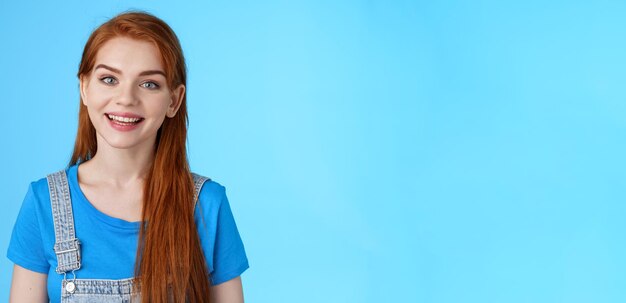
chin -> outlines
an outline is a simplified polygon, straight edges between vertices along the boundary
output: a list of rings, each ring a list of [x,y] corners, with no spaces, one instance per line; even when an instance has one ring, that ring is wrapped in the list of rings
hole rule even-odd
[[[111,147],[117,149],[131,149],[137,147],[141,145],[141,142],[111,142],[107,141],[107,144]]]
[[[105,144],[113,148],[118,149],[132,149],[146,144],[149,140],[137,138],[111,137],[105,137],[98,134],[98,145]]]

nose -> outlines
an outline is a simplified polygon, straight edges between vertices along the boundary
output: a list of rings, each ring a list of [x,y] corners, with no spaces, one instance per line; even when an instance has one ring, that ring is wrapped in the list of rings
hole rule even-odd
[[[127,84],[119,86],[119,93],[116,99],[116,104],[129,106],[137,103],[137,97],[135,85],[131,83],[127,83]]]

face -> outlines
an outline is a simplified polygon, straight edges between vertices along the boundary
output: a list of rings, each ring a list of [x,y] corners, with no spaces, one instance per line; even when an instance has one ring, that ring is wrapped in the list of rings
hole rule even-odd
[[[185,87],[181,85],[174,89],[168,87],[158,48],[149,42],[137,40],[125,37],[116,37],[106,42],[98,51],[92,71],[81,79],[80,88],[83,104],[87,107],[90,119],[97,133],[97,141],[100,150],[101,144],[107,144],[113,148],[122,149],[143,148],[153,147],[156,141],[156,135],[164,120],[175,116],[184,95]]]

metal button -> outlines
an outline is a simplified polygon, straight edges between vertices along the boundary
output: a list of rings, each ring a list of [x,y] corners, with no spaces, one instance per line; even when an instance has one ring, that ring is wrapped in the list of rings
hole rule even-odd
[[[76,288],[75,283],[70,281],[66,284],[65,289],[67,292],[72,293],[74,292]]]

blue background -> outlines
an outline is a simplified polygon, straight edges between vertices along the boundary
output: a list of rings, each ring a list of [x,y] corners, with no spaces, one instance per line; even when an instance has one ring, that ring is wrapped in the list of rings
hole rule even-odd
[[[82,50],[90,31],[114,15],[129,8],[144,9],[166,20],[179,35],[189,65],[188,98],[190,113],[189,153],[192,170],[208,175],[225,186],[251,264],[242,277],[247,302],[626,302],[625,148],[626,4],[622,1],[458,1],[208,1],[192,4],[169,1],[49,1],[37,3],[3,0],[0,5],[0,79],[3,113],[1,155],[4,172],[1,177],[0,251],[5,254],[13,224],[29,183],[67,165],[74,142],[79,101],[76,74]],[[12,263],[0,257],[0,298],[8,298]]]

